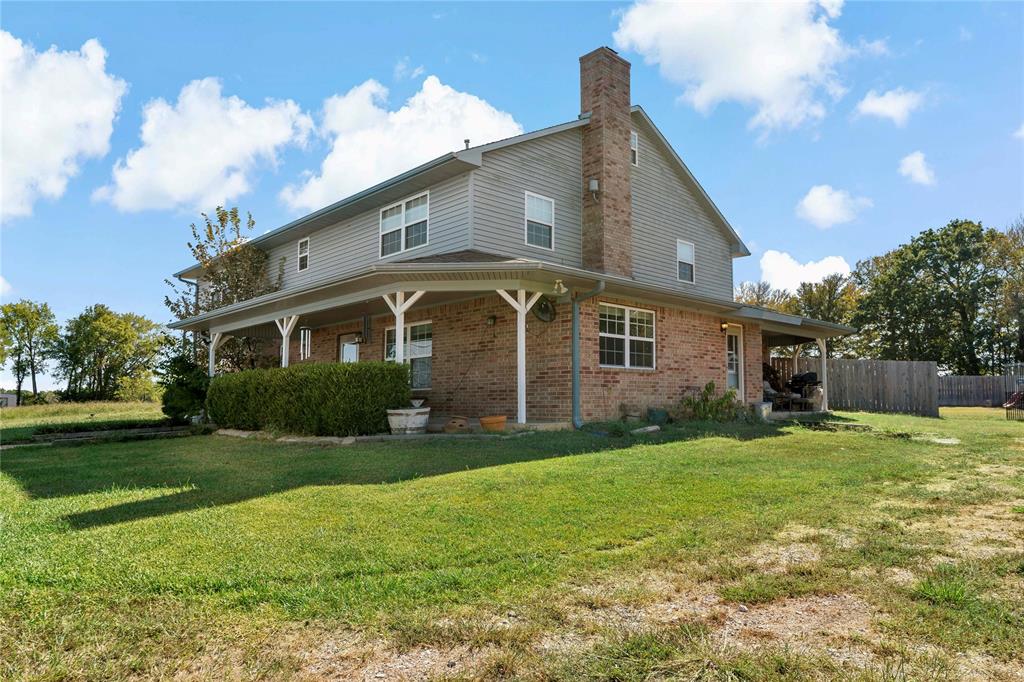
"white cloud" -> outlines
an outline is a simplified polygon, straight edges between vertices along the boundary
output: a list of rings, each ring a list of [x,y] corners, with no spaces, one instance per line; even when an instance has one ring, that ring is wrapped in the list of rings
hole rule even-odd
[[[113,169],[113,183],[94,192],[94,198],[109,201],[121,211],[182,208],[211,210],[217,205],[228,204],[251,189],[252,175],[259,162],[276,163],[278,149],[290,144],[304,144],[313,125],[312,120],[292,101],[267,101],[264,107],[254,107],[237,97],[222,97],[222,83],[216,77],[193,81],[183,87],[173,105],[159,97],[144,106],[140,136],[142,144],[116,163]]]
[[[120,101],[127,88],[126,82],[105,71],[106,52],[96,39],[87,40],[78,51],[59,51],[54,46],[41,54],[5,31],[0,30],[0,98],[2,102],[2,144],[0,194],[0,219],[31,215],[35,201],[41,197],[56,199],[64,194],[69,179],[77,175],[80,163],[86,159],[103,157],[108,151],[113,122],[120,108]]]
[[[797,205],[796,210],[797,215],[821,229],[828,229],[834,225],[852,221],[860,210],[873,206],[870,199],[862,197],[853,197],[848,191],[835,189],[828,184],[813,186]]]
[[[858,46],[858,50],[860,53],[878,57],[891,55],[891,51],[888,45],[887,39],[883,38],[869,41],[861,37]]]
[[[415,79],[421,76],[425,73],[425,69],[421,64],[412,68],[409,56],[404,56],[395,65],[393,71],[393,76],[395,80],[410,79]]]
[[[1022,123],[1020,127],[1013,133],[1013,137],[1020,139],[1024,139],[1024,123]]]
[[[913,182],[922,185],[933,185],[935,182],[935,175],[933,170],[928,164],[922,151],[915,151],[902,158],[899,165],[899,173]]]
[[[873,90],[869,91],[857,105],[856,110],[859,115],[867,115],[891,119],[898,127],[905,125],[911,113],[922,105],[924,100],[923,94],[918,92],[904,89],[900,87],[880,94]]]
[[[638,52],[650,64],[658,64],[664,77],[684,87],[683,99],[703,113],[708,113],[718,102],[737,101],[757,108],[747,127],[768,131],[781,128],[793,128],[822,118],[825,114],[824,94],[837,99],[844,91],[833,69],[853,52],[829,22],[840,15],[842,0],[801,0],[794,2],[714,3],[668,2],[641,0],[624,12],[613,38],[618,49]]]
[[[281,199],[294,210],[314,210],[443,154],[463,147],[463,139],[468,138],[476,145],[519,134],[523,130],[510,114],[498,110],[480,98],[454,89],[440,82],[436,76],[427,76],[419,91],[407,100],[401,108],[390,112],[386,107],[388,92],[386,87],[374,80],[369,80],[353,88],[346,94],[333,96],[325,100],[321,132],[332,139],[331,149],[322,162],[319,174],[308,173],[302,184],[285,187],[281,194]]]
[[[847,275],[851,273],[851,268],[845,259],[839,256],[829,256],[817,261],[810,261],[806,263],[800,263],[788,253],[774,250],[767,250],[760,259],[761,279],[770,283],[774,288],[783,289],[793,292],[804,282],[818,283],[827,276],[836,273]]]
[[[10,283],[0,274],[0,296],[6,296],[12,289]]]

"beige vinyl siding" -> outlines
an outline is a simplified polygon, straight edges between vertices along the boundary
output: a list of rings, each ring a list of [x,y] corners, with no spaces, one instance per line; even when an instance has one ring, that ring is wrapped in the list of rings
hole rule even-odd
[[[574,266],[581,266],[582,158],[582,139],[580,130],[573,129],[484,153],[482,167],[472,172],[473,219],[472,232],[472,248],[502,255],[522,257]],[[555,200],[554,250],[527,245],[525,241],[525,195],[526,191]]]
[[[296,263],[298,237],[270,249],[270,270],[276,276],[279,259],[285,258],[283,288],[291,288],[330,276],[342,276],[378,262],[388,262],[459,250],[468,249],[468,190],[469,174],[467,173],[431,187],[429,191],[429,214],[428,241],[426,245],[380,258],[379,227],[379,212],[383,205],[340,223],[323,228],[309,234],[310,256],[308,269],[298,273]],[[409,196],[421,194],[416,191]]]
[[[639,119],[634,116],[635,128],[639,135],[639,165],[631,168],[633,227],[633,270],[636,281],[672,287],[684,292],[731,300],[733,295],[733,279],[731,245],[729,239],[699,195],[699,190],[690,183]],[[680,239],[695,244],[694,284],[682,282],[677,279],[676,243]]]

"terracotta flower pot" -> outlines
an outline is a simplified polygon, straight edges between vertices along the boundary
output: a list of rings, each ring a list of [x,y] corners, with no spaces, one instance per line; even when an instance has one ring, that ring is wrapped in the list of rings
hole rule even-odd
[[[505,415],[499,415],[495,416],[485,416],[480,418],[480,423],[483,430],[487,432],[500,432],[505,430],[507,418]]]

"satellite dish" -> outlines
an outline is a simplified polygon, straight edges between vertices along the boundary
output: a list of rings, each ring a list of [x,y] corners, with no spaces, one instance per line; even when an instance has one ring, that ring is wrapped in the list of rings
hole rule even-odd
[[[543,295],[533,306],[532,310],[537,319],[545,323],[553,321],[556,316],[556,308],[550,299]]]

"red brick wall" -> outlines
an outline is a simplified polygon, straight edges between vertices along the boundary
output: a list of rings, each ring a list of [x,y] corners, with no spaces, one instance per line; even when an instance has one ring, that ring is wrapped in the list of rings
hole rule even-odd
[[[583,417],[586,421],[619,417],[621,404],[664,407],[677,403],[688,389],[701,387],[712,379],[720,387],[725,386],[725,340],[719,316],[635,303],[624,299],[601,298],[605,301],[656,311],[656,370],[601,368],[598,361],[598,301],[593,299],[581,305],[581,388]],[[495,294],[454,303],[410,310],[406,315],[407,325],[430,319],[433,332],[432,385],[429,391],[417,391],[438,414],[476,417],[489,414],[516,415],[516,317],[512,308]],[[527,316],[527,419],[568,421],[571,417],[571,307],[569,303],[557,305],[555,321],[542,324],[532,313]],[[758,325],[744,325],[744,355],[747,402],[761,399],[761,343]],[[337,362],[338,335],[362,331],[361,319],[313,330],[311,362]],[[373,317],[371,340],[360,347],[360,361],[383,359],[384,331],[394,323],[392,315]],[[292,364],[299,364],[298,331],[293,334],[290,356]],[[496,319],[494,326],[486,324],[492,314]]]
[[[630,64],[608,48],[602,47],[580,58],[581,112],[591,114],[589,124],[583,128],[582,153],[583,194],[582,259],[584,268],[627,276],[632,276],[632,227],[630,133],[632,125],[630,115]],[[599,191],[596,196],[587,189],[591,178],[598,179]]]
[[[641,407],[666,407],[677,403],[691,390],[701,388],[709,381],[714,381],[721,392],[726,384],[725,337],[721,330],[722,319],[718,316],[672,308],[635,303],[625,299],[602,298],[589,300],[581,307],[581,375],[582,413],[585,421],[618,417],[623,404]],[[598,308],[600,301],[655,311],[656,370],[600,367],[599,360]],[[758,325],[744,325],[744,370],[746,401],[760,400],[760,331]]]

